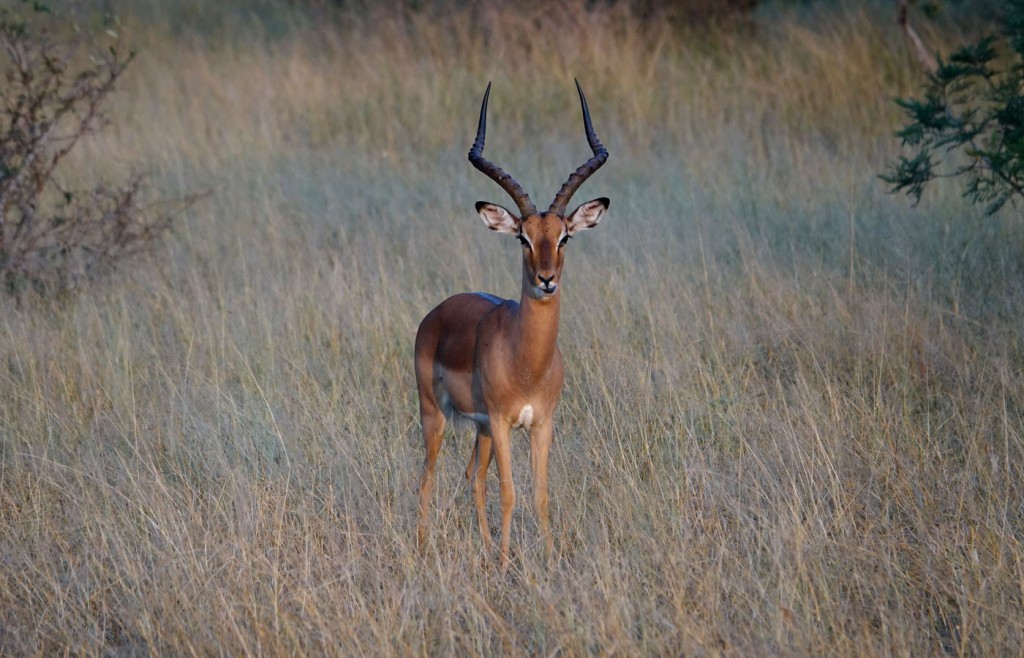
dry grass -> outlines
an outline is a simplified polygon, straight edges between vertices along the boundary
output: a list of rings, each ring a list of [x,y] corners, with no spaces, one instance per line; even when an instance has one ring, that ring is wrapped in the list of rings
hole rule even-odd
[[[130,26],[143,51],[115,107],[115,128],[86,146],[66,177],[116,177],[138,164],[167,195],[210,185],[216,193],[184,216],[160,263],[66,303],[2,304],[0,332],[0,654],[92,654],[909,655],[1010,655],[1024,642],[1024,485],[1021,227],[1011,212],[984,222],[949,183],[914,210],[874,178],[897,150],[890,135],[899,118],[889,99],[914,89],[919,76],[884,8],[799,14],[769,7],[753,32],[692,39],[609,11],[558,10],[549,24],[483,5],[442,16],[378,17],[334,31],[295,24],[274,35],[231,24],[208,33]],[[514,566],[505,576],[482,554],[463,474],[470,438],[460,433],[443,446],[431,548],[422,558],[414,549],[415,490],[422,458],[411,365],[414,328],[431,305],[461,289],[517,293],[517,248],[482,229],[471,208],[476,199],[506,200],[465,162],[482,87],[494,79],[488,151],[542,203],[586,154],[571,77],[580,77],[611,159],[577,199],[610,195],[613,209],[602,227],[570,245],[561,342],[569,370],[552,461],[552,508],[558,559],[545,568],[531,511],[521,502],[513,521]],[[513,458],[521,501],[530,501],[526,441],[517,439]],[[949,28],[928,33],[938,48],[962,36]]]

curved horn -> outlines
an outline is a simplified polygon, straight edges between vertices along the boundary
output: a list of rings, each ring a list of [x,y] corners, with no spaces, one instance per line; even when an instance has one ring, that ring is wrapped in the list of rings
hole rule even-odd
[[[468,155],[469,161],[479,170],[493,180],[509,194],[518,206],[522,218],[536,214],[536,208],[525,191],[511,176],[489,161],[482,157],[485,140],[487,107],[491,83],[489,82],[483,98],[480,114],[476,138]]]
[[[594,154],[593,157],[571,174],[555,197],[548,212],[554,212],[561,216],[565,213],[568,202],[579,187],[599,168],[604,164],[609,155],[608,151],[600,142],[593,128],[587,103],[583,92],[577,79],[576,84],[581,102],[585,131],[588,142]]]

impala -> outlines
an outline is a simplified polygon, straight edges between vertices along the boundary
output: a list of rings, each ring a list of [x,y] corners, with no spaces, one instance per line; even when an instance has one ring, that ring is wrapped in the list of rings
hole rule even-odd
[[[418,540],[421,549],[425,546],[428,514],[435,473],[435,465],[448,415],[469,418],[476,426],[476,442],[465,474],[471,485],[485,551],[494,548],[485,514],[486,474],[494,453],[498,465],[502,519],[500,552],[503,566],[509,563],[510,526],[515,497],[511,468],[510,430],[521,427],[529,431],[531,472],[534,479],[534,507],[548,557],[553,550],[548,511],[548,457],[553,435],[553,419],[563,383],[562,358],[557,344],[561,296],[561,279],[566,243],[577,233],[597,226],[610,204],[606,197],[586,202],[566,216],[567,204],[580,185],[608,160],[608,152],[595,134],[584,94],[577,81],[586,137],[594,156],[568,177],[546,212],[539,213],[527,194],[511,176],[483,157],[490,83],[483,97],[476,138],[468,156],[471,163],[509,194],[519,210],[518,216],[498,204],[477,202],[477,213],[490,230],[515,236],[522,248],[522,273],[520,301],[506,300],[484,293],[463,293],[452,296],[430,311],[420,323],[415,342],[415,366],[425,453],[419,496]]]

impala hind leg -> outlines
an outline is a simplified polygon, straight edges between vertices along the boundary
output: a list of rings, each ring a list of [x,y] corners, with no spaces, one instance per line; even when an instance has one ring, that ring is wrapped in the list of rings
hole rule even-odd
[[[548,502],[548,458],[553,436],[553,424],[549,421],[533,424],[530,435],[530,460],[534,490],[534,506],[537,520],[544,543],[547,559],[551,559],[553,555],[553,541],[550,529]]]
[[[490,552],[493,548],[493,541],[490,534],[486,513],[486,477],[492,456],[492,437],[486,428],[478,427],[476,440],[469,464],[466,471],[466,477],[470,482],[476,507],[478,523],[485,551]]]
[[[434,405],[429,405],[421,400],[421,423],[423,432],[425,452],[423,471],[420,484],[419,500],[420,504],[418,528],[418,544],[420,551],[425,550],[430,502],[434,482],[436,462],[445,429],[446,420],[441,410]]]

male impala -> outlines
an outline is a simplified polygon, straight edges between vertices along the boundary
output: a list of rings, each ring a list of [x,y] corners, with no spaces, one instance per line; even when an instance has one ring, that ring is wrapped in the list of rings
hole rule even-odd
[[[426,455],[420,489],[419,545],[424,547],[435,466],[448,414],[457,414],[475,422],[478,436],[465,476],[471,481],[479,525],[486,550],[493,548],[485,511],[486,475],[494,450],[498,462],[502,517],[501,550],[502,565],[508,565],[511,519],[515,498],[511,469],[510,432],[521,426],[530,432],[530,460],[534,483],[534,505],[548,556],[553,548],[548,516],[547,461],[553,434],[553,418],[563,383],[563,364],[557,342],[564,247],[577,232],[596,227],[610,204],[606,197],[586,202],[566,216],[566,206],[578,187],[608,159],[608,153],[594,132],[586,100],[577,81],[586,137],[595,156],[571,174],[546,212],[540,214],[523,189],[511,176],[483,157],[490,83],[483,98],[476,138],[469,154],[470,162],[510,194],[519,209],[519,216],[496,204],[478,201],[476,210],[489,229],[515,236],[522,245],[522,289],[519,303],[483,293],[461,293],[447,299],[427,314],[419,326],[415,343],[415,366]]]

